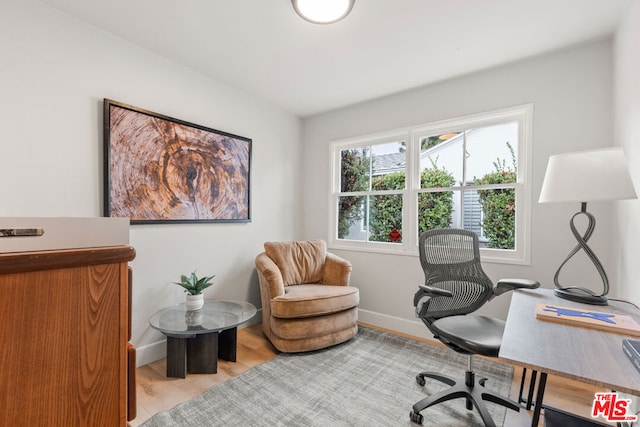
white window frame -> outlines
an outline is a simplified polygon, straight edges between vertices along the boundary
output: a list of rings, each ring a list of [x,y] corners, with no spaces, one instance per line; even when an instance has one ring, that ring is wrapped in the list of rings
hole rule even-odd
[[[419,141],[421,137],[516,121],[518,125],[518,142],[517,149],[518,157],[516,191],[516,246],[514,250],[481,248],[481,255],[484,262],[530,265],[530,242],[532,167],[532,136],[533,104],[526,104],[518,106],[415,126],[354,138],[332,141],[330,145],[331,184],[329,198],[329,247],[333,249],[352,250],[413,256],[418,256],[418,219],[417,196],[420,189],[420,164]],[[337,234],[339,196],[350,194],[340,192],[341,150],[398,141],[407,140],[406,149],[407,158],[405,190],[401,191],[403,195],[402,243],[394,243],[361,241],[338,239]],[[360,195],[384,194],[384,192],[359,192]]]

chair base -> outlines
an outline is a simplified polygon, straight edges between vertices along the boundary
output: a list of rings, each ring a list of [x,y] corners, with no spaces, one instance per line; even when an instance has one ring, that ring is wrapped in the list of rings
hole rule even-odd
[[[313,351],[333,346],[348,341],[357,334],[358,328],[356,321],[352,324],[347,324],[345,328],[340,330],[324,334],[320,336],[313,336],[308,338],[292,339],[284,339],[275,334],[273,330],[265,331],[265,334],[272,344],[278,351],[286,353],[296,353]]]
[[[452,378],[433,372],[422,372],[416,376],[416,381],[423,387],[425,383],[425,376],[439,381],[451,386],[450,388],[430,396],[428,396],[413,405],[413,410],[410,414],[411,421],[420,424],[423,422],[423,417],[420,412],[429,407],[446,401],[458,398],[466,398],[466,408],[470,410],[475,407],[483,421],[486,427],[495,427],[496,425],[489,413],[484,401],[487,401],[501,405],[512,410],[519,411],[520,407],[516,402],[487,390],[484,387],[485,378],[479,381],[481,387],[475,387],[474,373],[466,370],[465,383],[459,383]]]

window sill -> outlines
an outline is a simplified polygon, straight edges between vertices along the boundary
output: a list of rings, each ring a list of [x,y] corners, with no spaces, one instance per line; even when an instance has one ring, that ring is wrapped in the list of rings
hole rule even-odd
[[[333,242],[328,245],[328,250],[334,250],[372,253],[384,255],[405,256],[419,258],[419,251],[417,247],[413,250],[391,246],[392,244],[381,243],[375,247],[359,245],[360,244],[338,243]],[[480,251],[482,263],[516,265],[529,266],[530,264],[528,257],[514,256],[517,255],[514,251],[513,256],[504,256],[494,249],[489,249],[481,248]]]

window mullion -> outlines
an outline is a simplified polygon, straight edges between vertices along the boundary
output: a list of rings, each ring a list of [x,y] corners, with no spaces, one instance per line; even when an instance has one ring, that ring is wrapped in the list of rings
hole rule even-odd
[[[373,150],[372,146],[368,146],[369,164],[369,175],[368,190],[372,192],[373,170]]]
[[[461,186],[465,186],[467,181],[467,160],[468,156],[467,149],[467,130],[463,130],[463,138],[462,145],[463,143],[462,156],[462,179]]]
[[[339,196],[345,197],[362,196],[386,195],[402,194],[404,190],[373,190],[371,191],[346,192],[339,193]]]
[[[405,190],[403,198],[403,231],[404,229],[403,244],[407,250],[417,250],[418,238],[417,234],[418,230],[417,225],[418,224],[417,191],[420,187],[420,153],[419,140],[414,131],[407,135],[406,152],[406,168],[405,172],[407,179],[406,178]]]
[[[368,243],[370,236],[371,219],[370,216],[370,195],[365,196],[365,219],[366,217],[365,239]]]
[[[475,185],[477,184],[466,185],[459,187],[460,189],[464,188],[466,190],[472,190],[495,189],[517,189],[518,185],[516,182],[512,183],[488,184]]]
[[[467,139],[468,129],[463,130],[463,139],[462,162],[462,181],[460,184],[461,189],[459,193],[460,219],[460,224],[465,224],[465,198],[464,196],[467,184],[467,159],[469,156],[467,149]]]

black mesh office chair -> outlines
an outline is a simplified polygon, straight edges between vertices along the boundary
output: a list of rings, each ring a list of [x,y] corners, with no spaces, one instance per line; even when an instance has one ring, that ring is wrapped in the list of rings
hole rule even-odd
[[[420,285],[414,299],[417,314],[434,336],[456,352],[468,355],[468,366],[463,383],[435,372],[421,372],[415,377],[418,383],[424,387],[426,377],[440,381],[452,387],[441,392],[428,396],[415,404],[410,415],[412,421],[422,425],[423,417],[420,412],[433,405],[456,398],[466,398],[466,409],[472,410],[474,406],[487,427],[495,425],[484,403],[485,400],[519,411],[519,405],[484,388],[485,378],[479,381],[480,388],[475,386],[475,375],[473,371],[473,354],[494,357],[498,356],[505,323],[500,319],[470,314],[497,295],[519,288],[534,289],[540,286],[536,281],[517,279],[501,279],[495,287],[481,267],[478,236],[474,233],[464,230],[446,228],[426,231],[419,238],[420,261],[425,273],[425,285]]]

